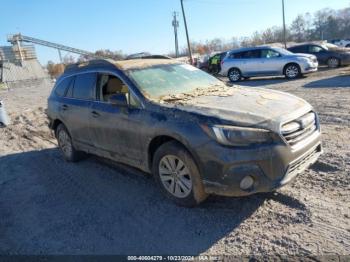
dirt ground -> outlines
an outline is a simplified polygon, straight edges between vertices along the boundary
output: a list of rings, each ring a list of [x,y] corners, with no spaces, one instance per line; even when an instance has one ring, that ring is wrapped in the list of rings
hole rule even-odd
[[[350,255],[350,68],[341,68],[336,70],[325,70],[295,81],[287,81],[282,78],[253,79],[239,83],[246,87],[255,86],[285,91],[299,96],[310,102],[319,113],[322,125],[324,153],[316,164],[290,184],[274,193],[262,194],[241,198],[229,198],[213,196],[197,208],[189,209],[178,207],[163,198],[152,179],[140,171],[93,157],[78,163],[66,163],[61,156],[48,129],[45,114],[46,100],[51,88],[19,88],[8,92],[0,91],[0,96],[4,101],[13,124],[0,131],[0,254],[168,254],[265,255],[279,254],[288,255]]]

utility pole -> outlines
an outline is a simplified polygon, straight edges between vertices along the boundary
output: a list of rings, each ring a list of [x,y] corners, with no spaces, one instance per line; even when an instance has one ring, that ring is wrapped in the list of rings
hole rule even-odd
[[[177,57],[179,56],[178,43],[178,38],[177,29],[179,26],[179,22],[177,20],[177,13],[175,12],[173,12],[173,18],[172,25],[174,28],[175,44],[175,56]]]
[[[286,31],[285,16],[285,11],[284,0],[282,0],[282,5],[283,21],[283,39],[285,48],[287,48],[286,37]]]
[[[188,31],[187,26],[186,18],[183,4],[183,0],[180,0],[181,4],[182,11],[184,22],[186,34],[188,49],[190,61],[191,65],[193,65],[193,61],[191,47],[189,39]]]

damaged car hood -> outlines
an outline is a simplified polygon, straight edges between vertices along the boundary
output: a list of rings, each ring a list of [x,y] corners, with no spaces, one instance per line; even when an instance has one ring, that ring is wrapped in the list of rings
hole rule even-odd
[[[194,97],[187,101],[172,105],[177,107],[177,108],[185,111],[214,117],[232,122],[237,125],[262,127],[271,129],[278,129],[282,121],[287,121],[289,118],[292,119],[312,109],[311,105],[304,100],[295,96],[282,92],[267,89],[234,87],[231,95],[206,95]]]

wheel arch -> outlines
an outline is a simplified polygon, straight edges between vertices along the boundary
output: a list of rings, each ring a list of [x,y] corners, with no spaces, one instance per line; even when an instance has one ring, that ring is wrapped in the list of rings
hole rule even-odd
[[[240,72],[241,76],[244,76],[241,69],[239,67],[233,66],[234,67],[230,67],[227,72],[227,77],[228,77],[231,70],[236,69]]]
[[[200,166],[198,163],[198,159],[194,153],[190,150],[189,146],[186,145],[187,143],[181,139],[174,136],[168,135],[158,135],[153,138],[148,145],[147,153],[148,157],[148,167],[151,172],[152,172],[152,166],[155,152],[164,144],[170,142],[174,142],[178,144],[184,148],[192,157],[200,172],[201,174]]]
[[[51,127],[51,128],[54,132],[55,136],[56,136],[57,127],[61,124],[63,124],[69,133],[69,131],[67,127],[64,122],[59,119],[56,119],[52,122]]]
[[[283,68],[283,74],[285,75],[286,74],[286,70],[288,66],[292,65],[296,65],[299,69],[300,74],[301,72],[301,66],[296,62],[288,62]]]

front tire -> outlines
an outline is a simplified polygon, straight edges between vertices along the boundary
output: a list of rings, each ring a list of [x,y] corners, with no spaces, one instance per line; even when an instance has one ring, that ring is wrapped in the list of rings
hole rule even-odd
[[[67,129],[63,124],[59,124],[56,130],[56,136],[58,143],[58,145],[66,161],[71,162],[76,162],[82,159],[84,155],[84,153],[76,150],[73,145],[71,137]]]
[[[329,68],[336,68],[340,66],[340,60],[338,58],[332,57],[327,60],[327,64]]]
[[[295,64],[290,64],[286,66],[284,70],[284,74],[286,78],[291,80],[294,79],[295,79],[301,76],[301,71],[299,65]]]
[[[192,157],[185,148],[178,143],[174,142],[167,142],[157,149],[155,153],[152,165],[152,169],[154,177],[163,194],[178,205],[188,207],[192,207],[197,205],[206,199],[208,195],[205,193],[204,188],[197,165],[195,163]]]
[[[231,69],[230,69],[228,73],[228,77],[231,82],[237,82],[241,80],[242,79],[242,75],[240,70],[237,68],[233,68]]]

